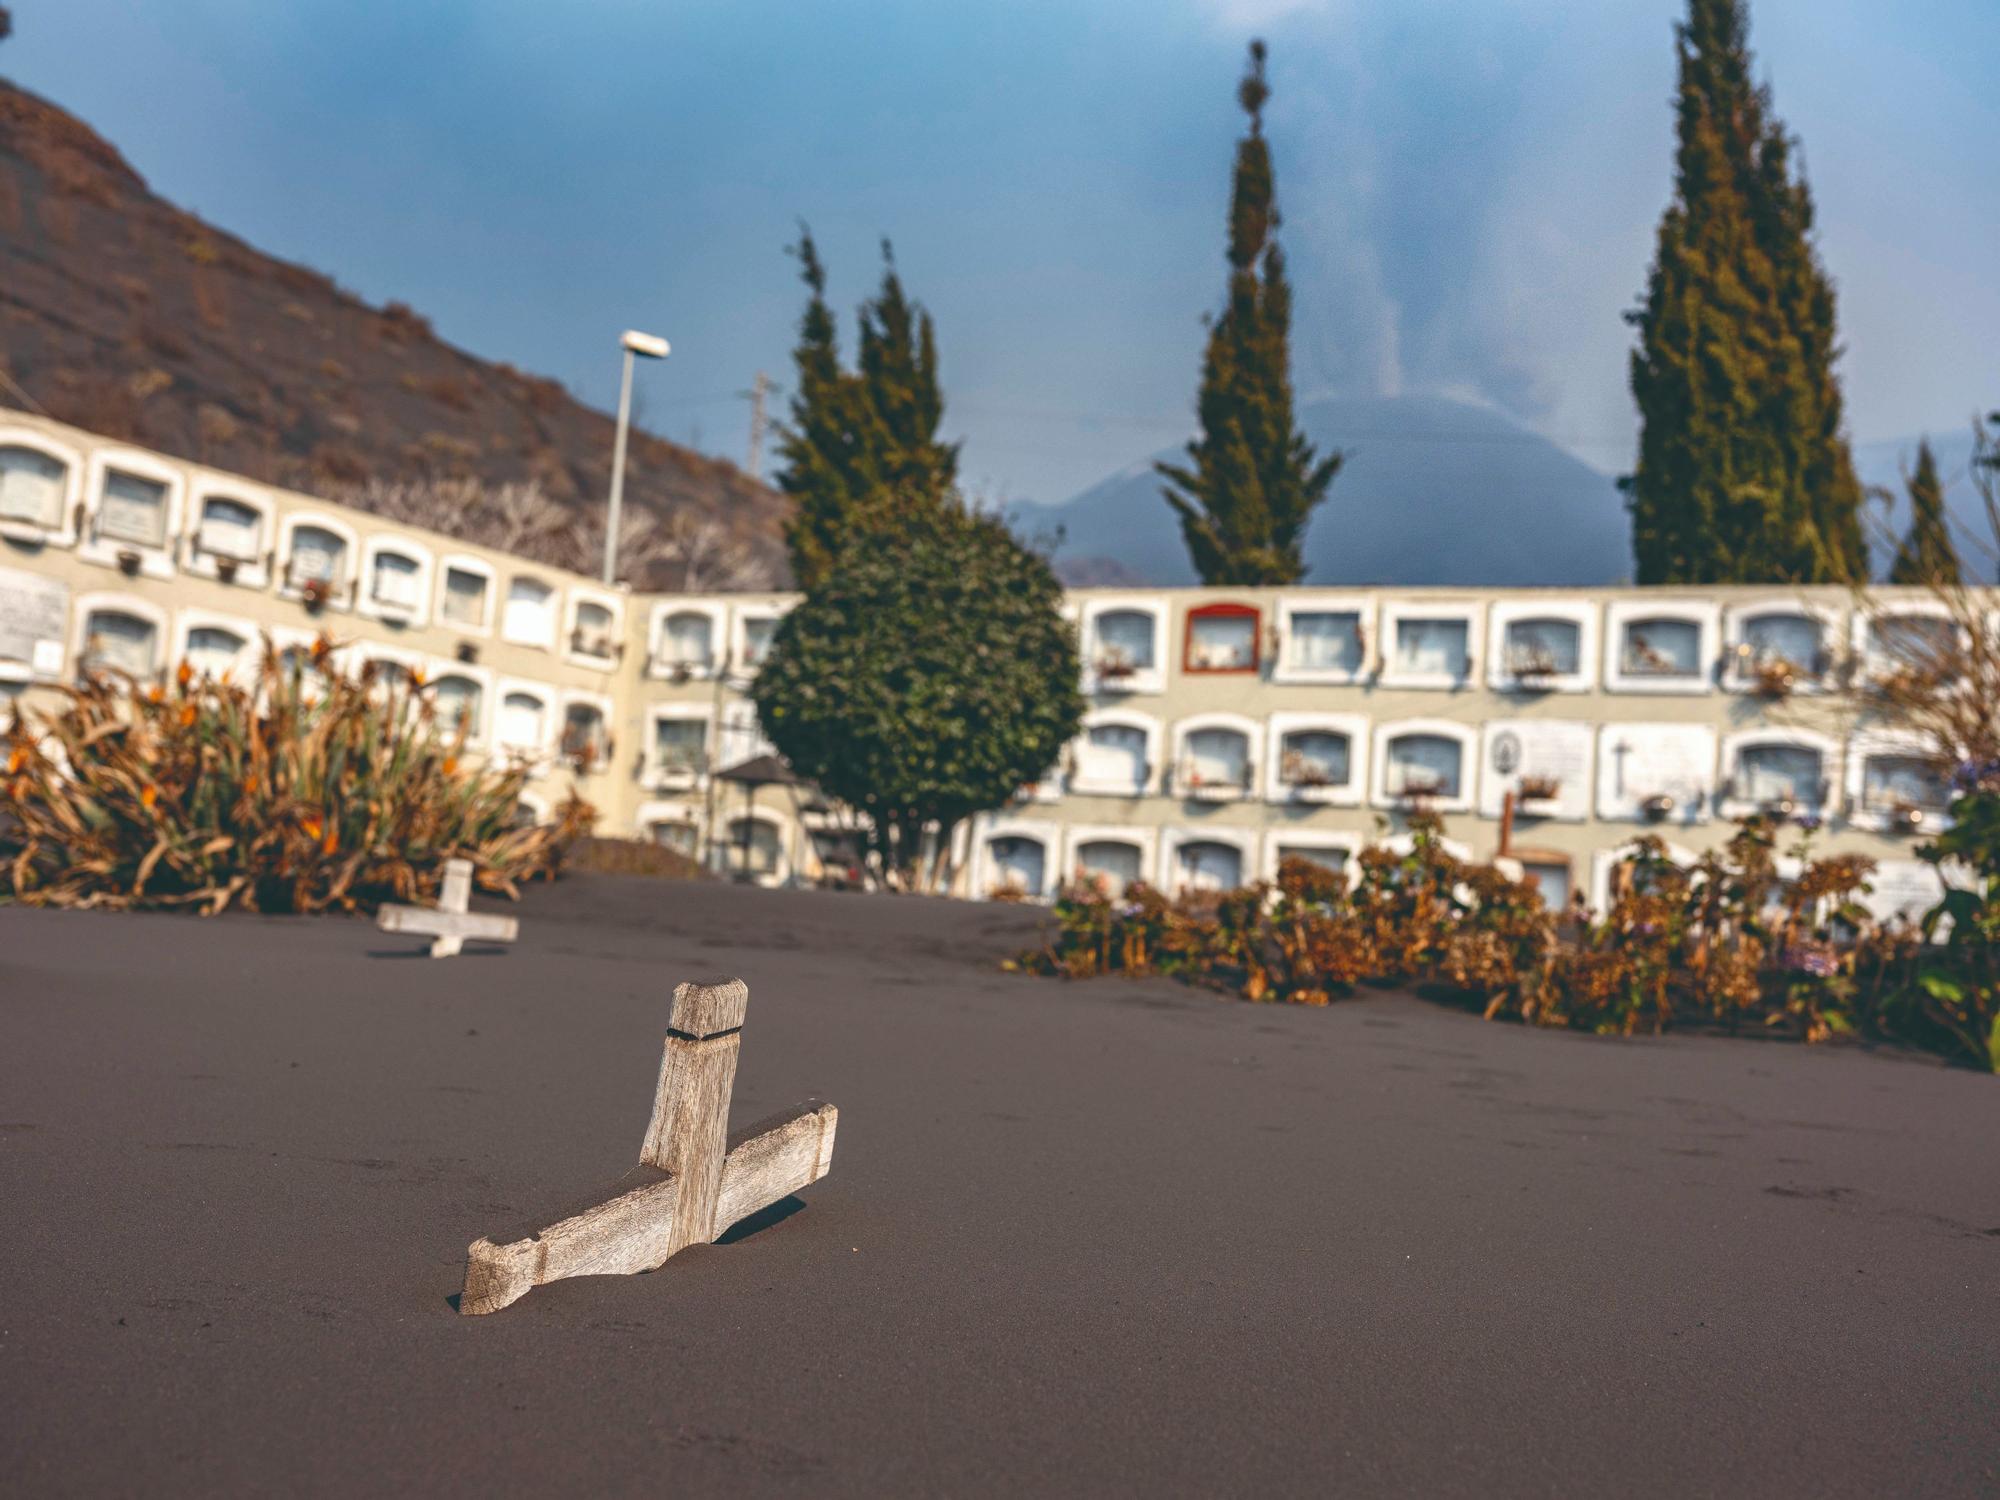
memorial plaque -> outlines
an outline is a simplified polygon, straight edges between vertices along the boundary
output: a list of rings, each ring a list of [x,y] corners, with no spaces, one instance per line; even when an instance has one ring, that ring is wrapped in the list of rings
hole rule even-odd
[[[1717,739],[1712,727],[1687,724],[1610,724],[1599,729],[1597,764],[1597,811],[1600,818],[1677,823],[1704,820],[1708,815],[1715,782]],[[1648,814],[1648,801],[1661,797],[1672,804],[1656,819]]]
[[[1944,885],[1937,869],[1924,861],[1882,861],[1870,877],[1871,892],[1862,899],[1862,905],[1879,920],[1886,921],[1899,917],[1916,923],[1943,897]]]
[[[38,675],[52,677],[61,674],[68,617],[69,589],[61,582],[21,570],[0,568],[0,661],[15,662],[30,666]]]
[[[1590,802],[1591,726],[1579,722],[1536,720],[1495,720],[1484,728],[1485,775],[1480,779],[1480,814],[1500,818],[1506,792],[1515,792],[1517,814],[1579,820],[1587,818]]]
[[[114,470],[106,476],[100,497],[97,528],[102,537],[148,547],[161,547],[165,543],[167,490],[164,484]]]

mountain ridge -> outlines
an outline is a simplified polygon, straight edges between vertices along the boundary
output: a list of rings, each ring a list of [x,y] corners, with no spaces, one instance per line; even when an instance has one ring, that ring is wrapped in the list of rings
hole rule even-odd
[[[609,478],[613,418],[576,400],[558,382],[479,357],[440,340],[420,313],[394,300],[376,309],[317,270],[276,258],[155,194],[117,148],[68,111],[0,77],[0,405],[20,405],[93,431],[260,480],[367,506],[371,489],[469,481],[481,487],[539,486],[567,537],[600,531]],[[689,585],[693,550],[734,559],[733,587],[769,586],[784,581],[783,497],[726,461],[700,454],[634,428],[627,463],[625,504],[660,527],[633,582],[666,589]]]

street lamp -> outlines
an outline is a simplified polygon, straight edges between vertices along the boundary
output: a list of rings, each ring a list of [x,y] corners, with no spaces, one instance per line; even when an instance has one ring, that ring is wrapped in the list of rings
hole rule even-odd
[[[607,586],[614,584],[622,504],[622,492],[627,445],[634,358],[665,359],[670,352],[667,339],[628,329],[620,338],[624,352],[605,540],[602,580]]]

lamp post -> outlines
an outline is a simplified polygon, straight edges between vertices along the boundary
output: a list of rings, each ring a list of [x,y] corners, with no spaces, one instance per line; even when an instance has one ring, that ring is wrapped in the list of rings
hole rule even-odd
[[[621,518],[623,481],[627,447],[634,362],[637,357],[664,359],[670,353],[667,339],[628,329],[621,337],[621,346],[624,351],[605,539],[602,581],[608,586],[614,584]]]

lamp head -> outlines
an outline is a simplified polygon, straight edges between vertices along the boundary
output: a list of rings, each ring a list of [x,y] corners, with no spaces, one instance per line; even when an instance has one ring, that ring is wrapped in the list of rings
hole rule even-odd
[[[663,359],[669,355],[670,347],[667,339],[634,330],[628,330],[621,336],[621,344],[624,349],[640,357]]]

